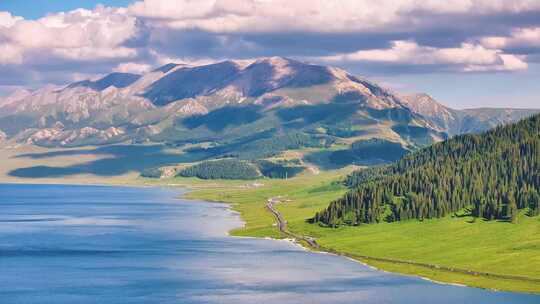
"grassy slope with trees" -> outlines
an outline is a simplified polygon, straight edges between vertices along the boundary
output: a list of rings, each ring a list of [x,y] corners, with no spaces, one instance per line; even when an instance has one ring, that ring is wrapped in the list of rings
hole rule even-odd
[[[423,189],[426,184],[432,183],[431,194],[440,191],[449,198],[446,212],[442,213],[427,200],[420,200],[408,192],[388,198],[378,224],[366,225],[337,225],[335,229],[309,224],[305,220],[332,200],[338,201],[348,190],[335,181],[338,173],[327,172],[317,176],[304,175],[287,181],[269,181],[262,188],[230,189],[223,191],[204,190],[189,194],[200,199],[230,202],[246,221],[246,226],[232,233],[236,235],[282,237],[273,224],[272,216],[264,210],[266,200],[271,197],[282,197],[284,201],[276,206],[287,221],[289,230],[297,234],[313,237],[324,248],[354,256],[365,256],[448,267],[507,276],[518,276],[526,279],[507,279],[458,273],[416,265],[380,261],[375,259],[357,258],[363,261],[386,270],[423,276],[440,281],[458,283],[487,288],[531,292],[540,292],[540,218],[536,216],[535,193],[538,180],[540,115],[515,125],[498,128],[485,134],[461,136],[406,157],[395,165],[364,170],[348,176],[347,182],[360,188],[365,184],[382,186],[392,189],[406,188],[410,191]],[[385,219],[392,216],[395,206],[410,206],[411,214],[408,218],[417,218],[423,220],[401,221],[406,218]],[[336,217],[339,224],[352,224],[360,218],[355,211],[353,217]],[[484,184],[477,182],[478,177],[489,177]],[[405,175],[410,181],[400,185]],[[390,194],[381,191],[380,197]],[[470,201],[458,202],[469,197]],[[487,198],[496,198],[493,203]]]
[[[391,166],[375,168],[359,172],[348,180],[357,187],[341,198],[332,202],[324,211],[316,213],[312,221],[331,226],[400,221],[411,219],[421,220],[444,217],[449,214],[466,211],[476,218],[517,222],[519,210],[525,210],[529,216],[538,216],[540,208],[540,114],[515,124],[496,128],[483,134],[462,135],[411,154]]]
[[[352,171],[350,167],[342,170],[322,172],[318,175],[303,174],[287,180],[277,179],[265,180],[262,187],[245,187],[245,181],[216,181],[214,185],[203,184],[191,179],[177,178],[170,182],[189,185],[197,183],[194,191],[187,194],[188,198],[231,203],[234,210],[239,212],[246,223],[244,227],[232,231],[232,235],[245,236],[283,238],[274,224],[276,219],[264,208],[268,198],[281,196],[283,202],[275,205],[287,222],[289,230],[297,234],[314,237],[321,246],[344,253],[417,262],[498,274],[540,278],[540,217],[528,217],[523,210],[518,213],[518,225],[505,221],[496,221],[474,220],[470,215],[448,216],[443,218],[420,221],[407,221],[356,226],[343,226],[333,229],[307,223],[306,219],[327,205],[329,201],[340,198],[348,189],[337,181]],[[439,281],[456,283],[479,287],[528,292],[540,292],[539,283],[499,279],[440,271],[423,267],[402,264],[388,263],[372,260],[358,259],[371,265],[390,271],[422,276]]]

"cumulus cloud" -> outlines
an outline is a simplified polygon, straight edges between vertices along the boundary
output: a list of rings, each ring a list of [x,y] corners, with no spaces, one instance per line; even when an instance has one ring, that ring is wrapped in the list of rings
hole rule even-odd
[[[92,60],[102,58],[108,59],[113,58],[133,58],[136,54],[136,50],[122,46],[125,42],[136,34],[136,18],[126,14],[125,9],[116,9],[99,6],[94,11],[81,9],[65,13],[52,14],[37,20],[27,20],[17,17],[13,17],[9,14],[0,14],[0,40],[7,44],[8,55],[0,57],[4,59],[0,63],[19,63],[41,59],[36,57],[26,58],[26,54],[37,50],[41,57],[52,56],[74,60]]]
[[[0,74],[10,73],[9,83],[65,82],[88,75],[97,75],[112,71],[140,73],[170,61],[198,64],[227,59],[245,59],[274,55],[313,59],[343,66],[360,62],[370,64],[368,72],[379,72],[372,66],[400,67],[401,72],[434,71],[461,72],[496,71],[513,71],[525,69],[538,53],[540,37],[540,0],[399,0],[343,0],[337,1],[315,0],[142,0],[125,7],[112,7],[98,6],[93,10],[83,9],[49,14],[37,20],[29,20],[0,11]],[[0,78],[0,86],[5,84],[8,78]]]
[[[507,49],[512,48],[512,49],[527,48],[540,48],[540,27],[536,27],[532,28],[522,28],[514,29],[509,36],[495,36],[485,37],[481,39],[481,43],[485,46],[491,48]]]
[[[20,48],[12,44],[6,43],[0,45],[0,64],[18,64],[22,63],[22,52]]]
[[[328,62],[380,62],[388,64],[411,65],[430,65],[439,67],[441,69],[456,70],[465,72],[484,71],[510,71],[526,69],[527,64],[520,56],[502,53],[502,51],[495,49],[487,49],[480,45],[464,43],[459,47],[453,48],[438,48],[421,46],[414,42],[410,41],[394,41],[391,48],[385,49],[365,50],[352,53],[329,56],[316,58],[316,59]]]
[[[127,63],[122,63],[118,65],[118,66],[113,69],[117,72],[128,73],[141,74],[145,73],[149,71],[153,68],[152,65],[142,63],[126,62]]]
[[[18,21],[23,19],[22,17],[14,16],[10,15],[12,14],[8,12],[4,12],[0,11],[0,27],[10,27]]]
[[[501,0],[453,0],[449,1],[429,0],[422,1],[412,0],[380,0],[375,2],[368,0],[342,0],[338,1],[316,0],[187,0],[170,1],[166,0],[143,0],[130,6],[129,11],[134,15],[152,20],[157,24],[180,29],[201,29],[207,31],[224,33],[239,32],[307,31],[318,32],[368,32],[386,30],[396,31],[395,25],[405,25],[414,28],[424,23],[435,15],[450,14],[454,15],[459,14],[480,15],[502,13],[512,14],[534,10],[540,10],[540,2],[535,0],[515,0],[511,1]]]

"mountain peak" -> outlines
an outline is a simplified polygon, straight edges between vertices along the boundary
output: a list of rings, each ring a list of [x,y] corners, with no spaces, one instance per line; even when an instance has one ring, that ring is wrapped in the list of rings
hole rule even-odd
[[[401,96],[366,79],[354,76],[339,68],[309,63],[283,57],[276,56],[247,60],[230,60],[195,66],[173,63],[166,64],[151,72],[141,75],[126,73],[111,73],[99,79],[80,81],[63,88],[48,86],[32,92],[22,90],[0,100],[0,129],[11,137],[19,133],[22,138],[27,138],[35,129],[46,130],[48,140],[39,142],[54,145],[64,145],[63,139],[74,136],[69,145],[88,143],[87,132],[81,132],[82,128],[91,127],[105,131],[108,127],[139,126],[134,129],[125,129],[126,134],[112,139],[120,141],[131,136],[135,137],[149,128],[177,134],[176,130],[182,130],[192,138],[193,133],[175,122],[194,115],[214,117],[219,114],[221,121],[236,121],[235,115],[261,117],[272,111],[280,119],[268,123],[274,128],[287,128],[292,122],[308,129],[324,125],[334,128],[336,123],[345,124],[359,124],[374,134],[388,134],[415,145],[442,138],[439,133],[459,134],[469,131],[484,130],[492,126],[517,119],[531,111],[465,110],[453,110],[438,103],[428,94],[414,94]],[[417,139],[405,125],[411,124],[427,130]],[[393,128],[372,123],[380,120],[389,120],[402,125]],[[95,143],[112,142],[108,139],[96,133]],[[287,115],[288,110],[295,112],[290,121]],[[363,124],[366,120],[360,116],[369,117],[369,123]],[[62,123],[65,127],[59,129],[57,122]],[[375,128],[384,128],[384,132],[378,132]],[[220,117],[224,113],[232,117]],[[11,117],[18,117],[15,122]],[[342,129],[343,134],[350,134]],[[199,133],[206,136],[210,133]]]
[[[432,116],[439,116],[443,114],[448,115],[450,109],[436,101],[433,97],[428,94],[424,93],[413,93],[409,94],[401,95],[401,101],[415,112],[423,115]]]
[[[141,75],[129,73],[113,72],[95,81],[85,80],[73,83],[67,86],[68,89],[79,87],[86,87],[97,91],[101,91],[111,86],[118,88],[124,88],[132,84],[138,80],[141,76]]]
[[[216,63],[173,70],[150,85],[142,95],[146,98],[150,100],[156,105],[162,106],[180,99],[191,98],[205,95],[221,86],[225,80],[235,76],[242,68],[232,61],[224,61]]]
[[[258,59],[253,63],[265,63],[271,65],[285,65],[293,63],[300,63],[300,62],[289,58],[278,56],[274,56],[270,57],[263,57]]]
[[[175,68],[178,66],[179,66],[179,64],[173,63],[168,63],[164,65],[153,70],[151,71],[154,72],[159,72],[166,73]]]

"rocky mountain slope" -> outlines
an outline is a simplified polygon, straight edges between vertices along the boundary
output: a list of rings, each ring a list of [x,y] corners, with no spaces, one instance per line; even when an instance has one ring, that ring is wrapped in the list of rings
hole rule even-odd
[[[511,123],[523,119],[540,112],[540,109],[523,109],[501,108],[484,108],[457,110],[449,108],[439,103],[430,96],[426,94],[412,94],[410,95],[402,95],[401,99],[404,104],[414,112],[422,116],[431,122],[433,127],[441,131],[445,132],[451,136],[468,133],[478,133],[492,128],[496,126]]]
[[[337,144],[343,147],[375,147],[374,143],[390,147],[394,142],[409,150],[461,133],[482,131],[498,124],[516,120],[532,113],[527,111],[483,109],[458,111],[442,106],[427,95],[400,96],[374,83],[352,75],[341,69],[311,64],[280,57],[270,57],[249,62],[241,61],[227,61],[199,66],[168,64],[145,74],[112,73],[100,79],[77,82],[63,87],[46,87],[33,91],[21,90],[0,99],[0,139],[44,146],[64,146],[100,145],[124,142],[163,142],[171,145],[204,144],[206,148],[196,151],[211,157],[221,156],[264,157],[283,150],[310,147],[326,147]],[[381,142],[357,143],[373,138],[385,140]]]

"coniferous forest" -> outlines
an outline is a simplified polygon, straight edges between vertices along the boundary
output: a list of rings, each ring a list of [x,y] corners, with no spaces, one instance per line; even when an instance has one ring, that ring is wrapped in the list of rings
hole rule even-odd
[[[205,161],[195,165],[186,168],[180,171],[178,175],[185,177],[197,177],[203,179],[242,179],[247,180],[265,177],[283,179],[293,177],[305,169],[303,166],[293,165],[288,165],[285,163],[278,163],[266,160],[261,160],[253,162],[235,159],[223,159],[219,160]],[[162,172],[158,169],[146,170],[143,176],[152,178],[159,178]]]
[[[540,212],[540,114],[511,125],[501,126],[482,134],[462,135],[428,147],[406,156],[392,165],[357,171],[347,178],[346,182],[352,189],[341,198],[333,202],[324,210],[316,214],[310,221],[334,227],[341,225],[358,225],[364,223],[390,222],[413,219],[419,220],[443,217],[449,214],[465,211],[476,217],[492,220],[505,220],[516,222],[519,210],[525,209],[528,216],[537,216]]]
[[[197,177],[203,179],[246,179],[246,180],[259,178],[260,174],[256,167],[251,163],[234,159],[224,159],[220,160],[203,162],[187,168],[179,172],[179,175],[185,177]]]

